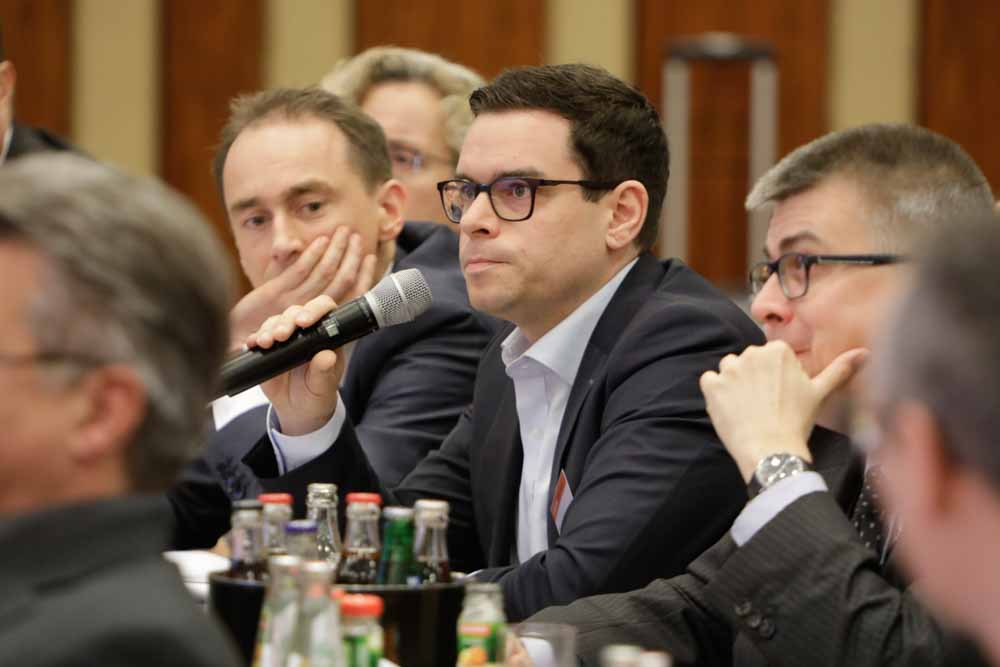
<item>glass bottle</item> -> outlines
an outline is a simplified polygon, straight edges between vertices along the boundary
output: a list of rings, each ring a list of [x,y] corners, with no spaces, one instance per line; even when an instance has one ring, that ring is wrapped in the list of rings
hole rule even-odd
[[[321,558],[331,562],[336,570],[341,559],[342,547],[338,523],[337,503],[338,505],[337,486],[331,483],[310,483],[307,488],[307,518],[317,522],[317,546]]]
[[[503,607],[502,592],[498,583],[471,583],[466,586],[463,608],[458,620],[458,665],[501,665],[505,662],[506,619]]]
[[[601,650],[601,667],[639,667],[642,651],[640,647],[632,645],[619,644],[617,645],[608,645]]]
[[[284,667],[287,657],[298,608],[298,582],[302,561],[298,556],[276,555],[269,559],[270,581],[261,611],[253,663],[253,667]]]
[[[331,599],[330,592],[334,570],[332,564],[325,560],[314,560],[303,563],[299,577],[297,614],[286,663],[286,667],[341,667],[343,663],[343,649],[337,608]]]
[[[376,667],[383,655],[383,632],[379,622],[383,609],[383,600],[379,596],[369,595],[348,594],[342,597],[340,604],[345,667]]]
[[[421,499],[417,501],[414,507],[415,525],[414,548],[414,568],[410,583],[447,583],[451,581],[447,541],[447,532],[449,505],[446,501],[440,500]]]
[[[287,493],[266,493],[258,496],[258,500],[263,504],[263,538],[266,550],[269,556],[287,553],[285,527],[292,517],[292,495]]]
[[[289,521],[286,527],[286,546],[289,554],[298,556],[304,560],[318,560],[319,556],[316,536],[317,530],[315,521],[305,519]]]
[[[414,512],[411,508],[399,507],[386,507],[383,513],[385,524],[382,553],[378,568],[376,583],[381,584],[406,584],[412,572],[414,532]]]
[[[353,585],[360,584],[375,584],[378,562],[380,554],[379,522],[381,497],[374,493],[351,493],[346,496],[347,503],[347,517],[346,540],[344,555],[339,572],[338,581],[343,584]]]
[[[261,503],[256,500],[240,500],[232,503],[233,509],[229,542],[231,557],[231,565],[227,574],[230,578],[257,581],[265,581],[268,577],[262,531]]]

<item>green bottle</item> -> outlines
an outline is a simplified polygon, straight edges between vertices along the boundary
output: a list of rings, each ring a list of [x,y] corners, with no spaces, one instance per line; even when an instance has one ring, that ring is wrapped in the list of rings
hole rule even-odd
[[[383,514],[385,525],[382,554],[379,564],[376,580],[377,584],[406,584],[412,568],[413,544],[414,535],[413,510],[409,508],[392,506],[384,509]]]

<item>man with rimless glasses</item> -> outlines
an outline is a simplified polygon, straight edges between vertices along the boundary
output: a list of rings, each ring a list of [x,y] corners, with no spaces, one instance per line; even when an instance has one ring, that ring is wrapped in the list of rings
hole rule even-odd
[[[629,643],[671,652],[680,664],[757,666],[762,665],[983,665],[969,645],[943,629],[916,599],[909,582],[899,573],[893,548],[903,526],[882,511],[876,479],[890,474],[875,456],[864,457],[851,447],[847,406],[874,335],[909,270],[908,255],[923,234],[967,215],[990,214],[994,201],[982,172],[957,144],[923,129],[896,125],[869,125],[828,135],[794,151],[762,177],[747,198],[747,208],[772,207],[764,252],[767,259],[751,269],[752,315],[762,324],[769,344],[726,357],[700,380],[714,427],[740,469],[750,499],[722,540],[694,561],[683,576],[659,580],[639,591],[584,599],[567,607],[546,610],[531,620],[571,623],[579,629],[578,651],[582,664],[597,665],[603,645]]]
[[[579,64],[512,69],[470,96],[474,119],[462,148],[454,179],[438,184],[444,211],[460,232],[460,259],[472,306],[509,322],[483,352],[470,405],[439,450],[428,455],[399,485],[391,487],[373,473],[347,422],[327,451],[303,469],[346,490],[379,490],[387,504],[410,504],[425,496],[450,502],[449,552],[454,570],[476,571],[475,578],[501,583],[508,617],[517,621],[547,606],[598,593],[634,589],[659,576],[672,576],[723,534],[742,505],[744,492],[738,471],[713,432],[698,385],[699,376],[726,355],[763,340],[758,328],[725,296],[677,260],[661,262],[651,254],[667,184],[667,142],[655,109],[639,92],[604,71]],[[320,298],[265,324],[256,339],[264,347],[317,320],[332,304]],[[314,392],[315,402],[333,413],[335,386],[326,394]]]

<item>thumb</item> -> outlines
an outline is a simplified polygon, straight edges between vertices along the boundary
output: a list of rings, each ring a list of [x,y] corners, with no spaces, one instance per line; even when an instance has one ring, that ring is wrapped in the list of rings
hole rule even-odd
[[[868,360],[870,353],[866,348],[856,348],[842,353],[812,380],[812,384],[818,393],[820,399],[825,399],[828,395],[851,379],[855,374]]]
[[[305,385],[309,392],[316,396],[327,396],[332,390],[336,391],[336,386],[339,382],[338,355],[331,350],[323,350],[315,355],[308,365],[305,376]]]

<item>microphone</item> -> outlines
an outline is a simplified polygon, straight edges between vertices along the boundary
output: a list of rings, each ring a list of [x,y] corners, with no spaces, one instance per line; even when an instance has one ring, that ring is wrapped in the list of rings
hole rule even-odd
[[[422,273],[417,269],[407,269],[387,275],[373,288],[362,296],[338,307],[312,326],[296,331],[290,338],[267,349],[249,349],[226,361],[222,368],[222,394],[232,396],[285,372],[306,363],[321,350],[338,348],[350,342],[382,328],[409,322],[427,310],[432,302],[432,293]]]

